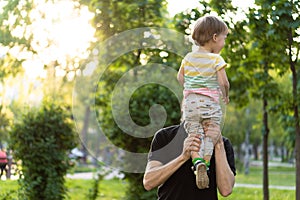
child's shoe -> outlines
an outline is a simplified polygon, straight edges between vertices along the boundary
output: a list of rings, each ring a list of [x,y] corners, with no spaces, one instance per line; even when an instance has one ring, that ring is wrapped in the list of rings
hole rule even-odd
[[[196,184],[199,189],[202,189],[209,188],[209,179],[207,173],[207,168],[205,163],[200,163],[198,164],[194,167],[195,171],[196,179]]]

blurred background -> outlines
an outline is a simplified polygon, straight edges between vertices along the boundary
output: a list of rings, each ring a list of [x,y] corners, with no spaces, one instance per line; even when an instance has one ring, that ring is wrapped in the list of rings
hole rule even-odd
[[[2,0],[0,4],[0,146],[7,155],[7,163],[0,182],[0,198],[15,198],[19,195],[29,195],[25,192],[45,168],[55,168],[57,162],[63,161],[68,163],[59,174],[57,170],[45,174],[54,173],[53,177],[62,176],[62,195],[56,198],[83,199],[155,199],[155,191],[147,192],[142,188],[142,173],[130,173],[110,167],[112,163],[125,158],[117,151],[107,144],[106,138],[119,148],[131,152],[147,154],[154,133],[149,137],[134,137],[122,130],[115,121],[112,112],[111,98],[117,83],[124,74],[130,74],[132,80],[138,80],[144,75],[143,66],[148,67],[153,63],[162,64],[178,71],[183,54],[170,51],[170,46],[175,45],[174,38],[160,38],[159,33],[153,33],[151,27],[167,28],[186,36],[183,52],[189,52],[192,46],[189,40],[192,25],[199,17],[209,14],[221,17],[231,29],[221,54],[228,64],[227,73],[231,85],[230,92],[230,103],[226,108],[226,116],[222,134],[229,138],[234,147],[238,172],[235,192],[227,199],[300,199],[300,134],[299,117],[300,93],[299,67],[300,20],[299,16],[300,2],[296,0],[217,1],[213,0],[198,1],[152,0],[125,1],[105,0]],[[160,84],[150,83],[137,88],[128,101],[128,111],[133,122],[141,127],[151,124],[149,110],[154,103],[163,106],[167,115],[164,127],[180,123],[180,99],[168,88]],[[146,40],[150,35],[156,38],[156,48],[138,48],[119,56],[108,63],[103,61],[129,44],[127,40],[112,45],[107,49],[102,49],[100,44],[127,31],[137,28],[147,28]],[[176,74],[172,77],[166,75],[163,69],[153,72],[164,81],[176,80]],[[83,81],[96,71],[101,72],[101,77],[95,84]],[[83,197],[73,197],[71,192],[81,187]],[[28,178],[37,164],[41,166],[35,177]],[[87,96],[82,93],[92,87],[94,92]],[[77,183],[73,176],[80,173],[87,176],[79,176]],[[14,179],[24,179],[25,185],[20,184]],[[41,198],[50,200],[51,192]],[[53,157],[53,163],[41,162]],[[119,191],[113,197],[109,190]],[[101,135],[94,127],[101,126]],[[37,152],[30,157],[26,157],[29,152]],[[74,116],[74,109],[81,111]],[[43,189],[38,189],[39,193],[44,193]],[[74,97],[77,101],[74,108]]]

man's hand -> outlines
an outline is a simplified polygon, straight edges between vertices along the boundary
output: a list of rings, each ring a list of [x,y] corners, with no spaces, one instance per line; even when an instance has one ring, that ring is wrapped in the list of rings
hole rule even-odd
[[[191,159],[190,158],[192,150],[193,151],[198,152],[200,149],[200,143],[201,143],[200,139],[200,135],[198,134],[189,134],[187,138],[184,141],[182,156],[183,156],[185,160]]]
[[[219,142],[223,141],[222,140],[220,128],[220,126],[210,121],[206,121],[208,122],[204,122],[203,124],[205,135],[206,136],[211,138],[213,142],[214,146]]]

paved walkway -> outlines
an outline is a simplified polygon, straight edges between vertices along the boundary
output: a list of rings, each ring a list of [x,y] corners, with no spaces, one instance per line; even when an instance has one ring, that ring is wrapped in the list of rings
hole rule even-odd
[[[248,184],[240,183],[236,183],[235,186],[236,187],[252,188],[256,188],[261,189],[263,188],[263,186],[258,184]],[[294,186],[283,186],[269,185],[269,189],[287,190],[294,190],[297,188]]]
[[[94,178],[95,174],[91,172],[84,172],[86,173],[81,173],[67,174],[67,176],[65,177],[72,179],[83,179],[87,180],[92,179]],[[254,188],[262,189],[263,186],[259,184],[249,184],[241,183],[237,183],[236,182],[235,187]],[[270,190],[271,189],[286,190],[296,190],[296,187],[294,186],[283,186],[273,185],[269,185]],[[111,179],[116,177],[119,178],[123,178],[123,175],[117,172],[113,172],[107,175],[106,175],[104,179]],[[19,178],[15,177],[11,177],[12,180],[16,180]],[[5,180],[5,177],[2,177],[2,180]]]
[[[69,174],[68,173],[66,177],[72,179],[93,179],[96,174],[92,172],[85,172],[83,173],[79,173]],[[103,178],[105,179],[109,179],[107,180],[114,178],[122,178],[125,176],[117,171],[112,171],[112,172],[108,174]]]
[[[85,173],[81,173],[69,174],[68,173],[67,178],[74,179],[92,179],[94,174],[89,172]],[[237,183],[236,182],[235,187],[253,188],[255,188],[262,189],[262,185],[258,184],[251,184]],[[270,190],[271,189],[286,190],[294,190],[297,188],[294,186],[283,186],[269,185]],[[106,176],[105,179],[109,179],[113,178],[117,176],[120,176],[120,174],[117,174],[117,172],[113,173],[112,173]]]

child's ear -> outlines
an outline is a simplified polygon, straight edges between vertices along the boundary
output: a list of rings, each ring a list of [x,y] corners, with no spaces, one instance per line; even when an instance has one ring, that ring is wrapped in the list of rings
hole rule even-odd
[[[217,34],[215,34],[217,33],[213,34],[213,39],[212,37],[213,41],[215,41],[217,40]]]

